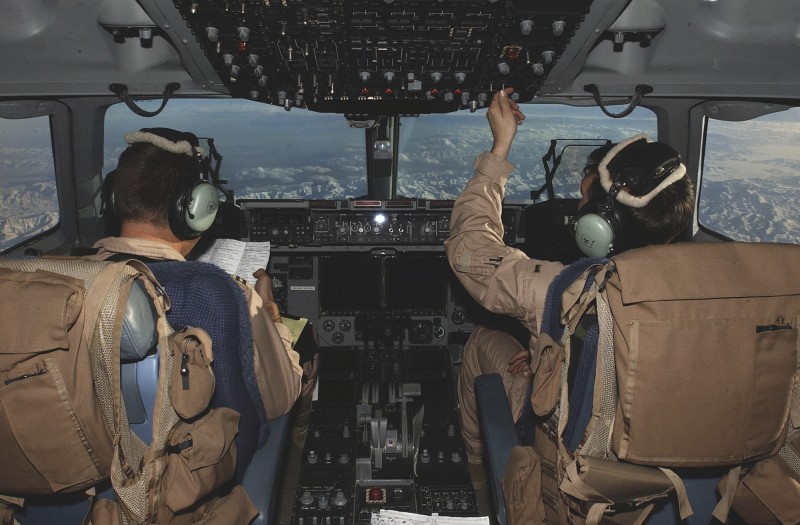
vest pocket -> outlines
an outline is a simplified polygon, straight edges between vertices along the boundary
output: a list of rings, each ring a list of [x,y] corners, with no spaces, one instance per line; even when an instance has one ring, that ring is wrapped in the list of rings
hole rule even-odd
[[[755,337],[755,387],[753,391],[752,419],[748,429],[745,446],[750,455],[770,454],[780,448],[773,445],[777,442],[782,443],[791,399],[792,374],[787,372],[797,368],[796,350],[798,333],[797,327],[782,324],[757,325]]]
[[[107,473],[107,465],[102,465],[77,415],[68,393],[60,370],[52,359],[45,358],[26,363],[0,375],[0,442],[4,444],[0,449],[0,492],[17,493],[49,493],[90,486],[104,478]]]
[[[191,422],[178,422],[173,429],[167,447],[168,456],[166,468],[161,484],[164,503],[174,514],[183,511],[204,499],[233,478],[235,471],[237,451],[234,439],[238,431],[239,413],[231,409],[222,407],[211,410],[200,418]]]
[[[797,359],[797,329],[764,319],[730,318],[651,322],[634,322],[630,325],[627,352],[617,354],[624,364],[618,367],[619,405],[612,442],[613,451],[621,458],[635,463],[679,466],[730,465],[767,456],[778,450],[784,439],[790,403],[789,397]],[[774,324],[782,327],[775,330],[757,329]]]

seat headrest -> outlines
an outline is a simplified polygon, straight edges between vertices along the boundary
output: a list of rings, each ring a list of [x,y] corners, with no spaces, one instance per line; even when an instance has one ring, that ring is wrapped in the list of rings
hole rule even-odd
[[[122,361],[138,361],[147,356],[156,345],[158,340],[157,323],[158,316],[152,301],[144,289],[144,285],[137,279],[132,286],[124,313],[120,346],[120,357]]]

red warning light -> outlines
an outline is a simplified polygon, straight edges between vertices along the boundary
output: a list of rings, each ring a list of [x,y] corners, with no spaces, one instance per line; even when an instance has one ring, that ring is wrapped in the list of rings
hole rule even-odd
[[[385,88],[384,90],[384,94],[387,96],[392,96],[394,93],[392,88]]]
[[[439,95],[440,91],[438,90],[440,89],[434,88],[431,89],[431,93],[434,97],[435,96]]]
[[[375,504],[386,503],[386,490],[380,487],[374,486],[366,490],[365,499],[367,504]]]
[[[240,41],[238,44],[238,49],[240,53],[247,53],[250,48],[250,46],[248,42]]]
[[[364,96],[368,96],[369,94],[369,88],[365,87],[364,87],[360,89],[360,94]]]

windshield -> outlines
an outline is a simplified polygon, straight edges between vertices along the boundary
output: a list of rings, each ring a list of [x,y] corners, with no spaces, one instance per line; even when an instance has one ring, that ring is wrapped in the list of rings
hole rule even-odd
[[[657,138],[656,115],[648,109],[638,108],[625,119],[616,119],[606,116],[598,107],[574,107],[562,105],[523,105],[522,110],[527,118],[519,128],[508,159],[516,168],[509,178],[506,188],[506,202],[523,202],[531,200],[531,191],[539,189],[544,183],[545,172],[542,157],[547,153],[553,139],[558,139],[555,155],[564,154],[554,180],[555,196],[560,197],[579,197],[578,187],[588,154],[607,139],[616,142],[640,133],[647,133],[653,140]],[[443,115],[426,115],[415,118],[403,119],[400,134],[401,151],[398,164],[398,193],[410,197],[436,199],[455,199],[472,176],[474,158],[479,152],[491,150],[492,138],[486,118],[486,109],[473,113],[465,112]]]
[[[146,127],[168,127],[193,133],[200,137],[211,137],[223,159],[219,176],[228,181],[226,187],[233,190],[237,199],[343,199],[365,195],[367,191],[365,164],[365,135],[363,129],[351,128],[343,116],[299,110],[288,112],[281,108],[251,101],[235,99],[170,100],[162,113],[150,119],[133,114],[124,104],[113,105],[107,112],[105,122],[105,172],[112,170],[125,146],[124,133]]]
[[[177,99],[171,101],[162,113],[152,118],[139,117],[121,103],[108,109],[105,124],[105,173],[113,168],[126,145],[123,138],[125,132],[142,128],[164,126],[192,132],[201,137],[212,137],[223,160],[220,174],[237,199],[337,199],[356,198],[367,194],[365,135],[364,129],[350,127],[343,116],[298,110],[288,112],[279,107],[238,99],[213,99],[195,100]],[[544,168],[542,160],[554,138],[583,139],[583,143],[562,149],[569,142],[559,141],[556,153],[563,156],[554,184],[557,196],[576,196],[581,169],[589,152],[606,139],[617,141],[642,132],[656,138],[656,117],[650,110],[639,108],[623,120],[606,117],[597,107],[572,107],[561,105],[528,105],[522,107],[528,118],[520,128],[509,158],[516,168],[507,185],[506,202],[523,202],[531,200],[531,192],[544,184]],[[486,108],[473,113],[463,111],[447,114],[400,118],[397,193],[399,197],[431,199],[455,199],[472,175],[473,160],[477,154],[491,148],[491,135],[486,118]]]

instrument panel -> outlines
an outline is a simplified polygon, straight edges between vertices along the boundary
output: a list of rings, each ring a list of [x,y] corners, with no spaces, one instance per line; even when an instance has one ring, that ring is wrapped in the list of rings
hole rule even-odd
[[[241,240],[271,242],[269,273],[273,279],[273,293],[282,313],[308,318],[315,327],[321,345],[335,347],[367,347],[408,348],[423,345],[447,345],[455,337],[464,339],[485,313],[466,292],[449,269],[442,243],[449,237],[452,201],[405,200],[401,201],[302,201],[244,200],[238,202],[242,218]],[[525,230],[525,215],[522,206],[509,206],[502,210],[506,244],[519,245]]]
[[[409,200],[397,201],[359,200],[331,201],[278,201],[242,200],[238,202],[244,218],[244,230],[241,234],[243,240],[256,241],[270,241],[273,245],[298,247],[307,246],[377,245],[384,246],[440,246],[450,236],[450,216],[452,209],[452,201]],[[521,231],[521,207],[504,208],[503,219],[505,230],[504,240],[509,244],[519,243]]]

